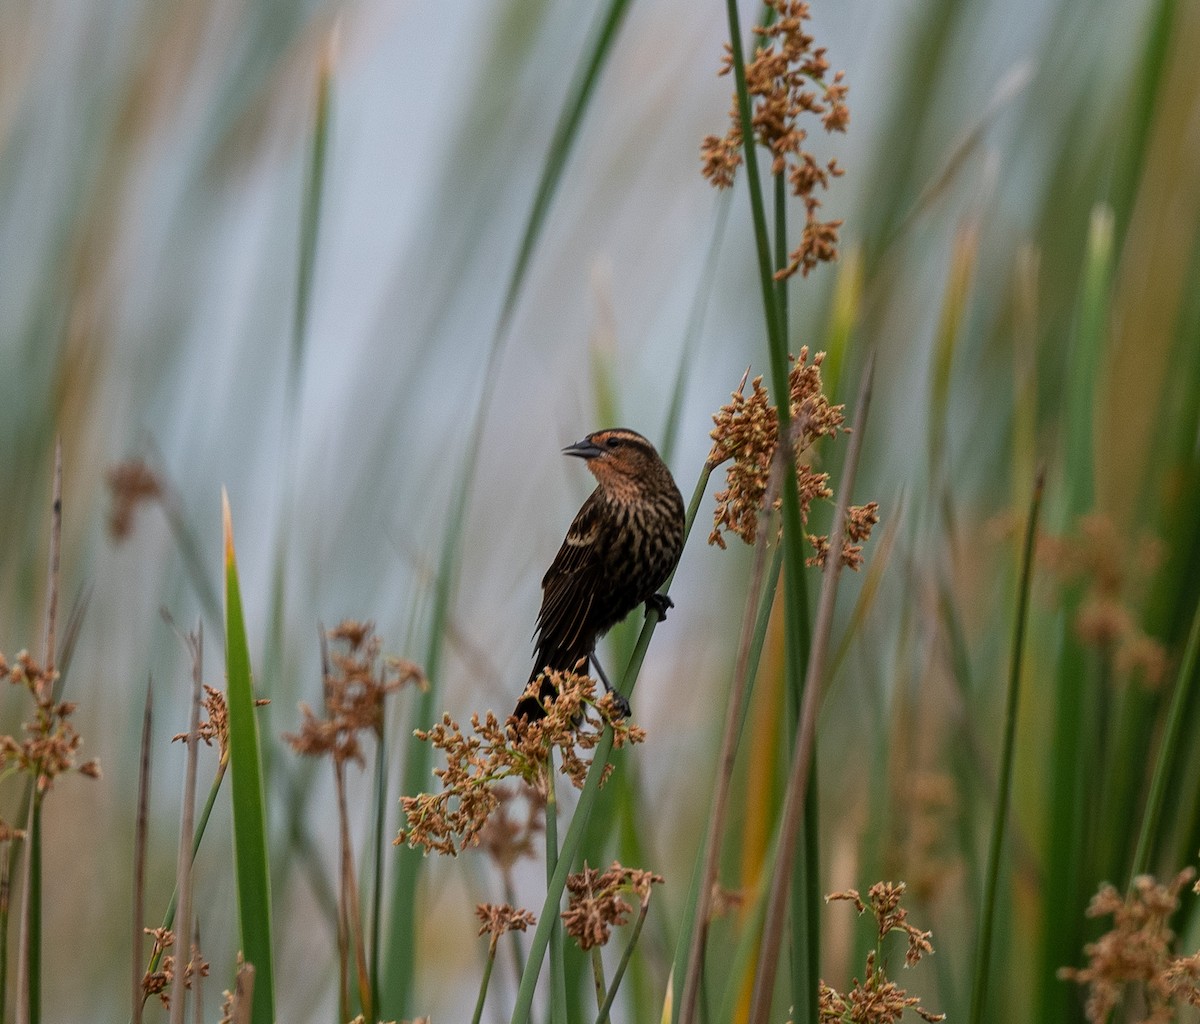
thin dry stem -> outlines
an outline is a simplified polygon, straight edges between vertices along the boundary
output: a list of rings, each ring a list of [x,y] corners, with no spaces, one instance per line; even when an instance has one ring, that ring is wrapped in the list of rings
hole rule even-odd
[[[828,649],[841,559],[826,560],[808,664],[800,718],[780,829],[779,847],[772,877],[758,970],[755,978],[751,1017],[752,1024],[766,1024],[769,1017],[788,903],[787,899],[800,824],[802,820],[811,764],[818,704]],[[873,348],[867,357],[857,402],[856,419],[848,450],[831,529],[832,536],[843,536],[850,494],[853,489],[872,390],[875,353]]]

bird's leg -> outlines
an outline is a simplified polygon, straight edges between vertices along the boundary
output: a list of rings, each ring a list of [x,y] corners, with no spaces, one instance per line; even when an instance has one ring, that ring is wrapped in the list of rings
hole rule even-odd
[[[617,690],[608,680],[594,652],[589,656],[592,665],[607,691],[613,695],[614,706],[618,714],[623,718],[631,718],[631,708],[626,697]]]
[[[645,603],[648,609],[653,609],[658,612],[660,621],[665,621],[667,610],[674,607],[674,602],[667,594],[661,593],[655,593],[648,598]]]

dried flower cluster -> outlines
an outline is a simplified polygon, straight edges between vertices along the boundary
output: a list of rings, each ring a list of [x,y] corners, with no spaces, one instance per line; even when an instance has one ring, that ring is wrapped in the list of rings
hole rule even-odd
[[[60,775],[74,770],[91,778],[100,778],[100,764],[93,759],[76,766],[76,756],[83,740],[69,720],[76,708],[76,703],[55,700],[54,689],[57,673],[38,664],[27,651],[21,650],[11,665],[0,652],[0,677],[6,677],[14,685],[25,686],[34,702],[34,714],[24,725],[24,738],[19,740],[9,735],[0,736],[0,770],[12,764],[35,779],[38,792],[43,793],[52,788],[54,780]]]
[[[1113,916],[1113,928],[1083,950],[1089,961],[1085,968],[1062,968],[1058,976],[1088,986],[1086,1017],[1093,1024],[1104,1023],[1128,992],[1127,986],[1135,986],[1144,1002],[1145,1015],[1140,1024],[1164,1024],[1175,1019],[1173,1005],[1177,1000],[1200,1007],[1200,952],[1178,956],[1173,953],[1175,936],[1168,923],[1178,909],[1180,892],[1196,875],[1190,867],[1179,873],[1171,883],[1163,885],[1150,876],[1138,876],[1127,898],[1110,885],[1104,884],[1090,902],[1087,917]]]
[[[163,497],[165,490],[162,479],[142,459],[131,459],[112,466],[105,476],[112,498],[108,527],[110,537],[117,542],[127,539],[132,531],[137,510],[143,504],[157,502]]]
[[[826,901],[852,901],[859,913],[870,910],[877,922],[876,948],[867,954],[863,981],[855,978],[852,988],[843,995],[821,981],[818,1002],[820,1024],[841,1024],[846,1020],[858,1024],[894,1024],[910,1009],[924,1020],[933,1024],[945,1020],[945,1015],[934,1013],[921,1006],[919,998],[910,995],[887,976],[882,954],[884,936],[896,930],[907,937],[905,967],[915,966],[923,956],[932,954],[931,933],[917,928],[907,921],[907,911],[899,904],[906,887],[903,883],[879,882],[872,886],[864,903],[858,891],[852,889],[827,895]]]
[[[1157,541],[1145,539],[1135,540],[1123,534],[1108,516],[1098,514],[1081,517],[1076,537],[1042,537],[1039,546],[1039,556],[1064,583],[1082,582],[1085,588],[1073,626],[1082,642],[1113,653],[1117,671],[1126,678],[1139,678],[1148,689],[1158,686],[1166,674],[1169,659],[1163,646],[1140,629],[1131,606],[1138,583],[1152,572],[1161,559],[1162,549]]]
[[[476,915],[482,923],[478,935],[489,934],[489,954],[494,955],[500,938],[505,934],[512,931],[525,931],[536,924],[536,917],[528,910],[513,907],[507,904],[479,904],[476,908]]]
[[[176,960],[174,955],[166,952],[175,942],[174,931],[162,928],[145,928],[144,932],[154,938],[153,959],[159,959],[159,969],[145,974],[142,981],[142,989],[145,996],[158,995],[164,1007],[170,1009],[170,989],[176,973]],[[201,955],[199,949],[193,944],[188,961],[184,969],[184,987],[190,991],[194,977],[205,977],[209,975],[210,965]]]
[[[731,396],[731,401],[714,414],[713,444],[706,462],[711,469],[729,461],[725,488],[717,492],[714,525],[708,543],[726,547],[723,530],[737,534],[748,544],[755,543],[759,520],[770,493],[770,508],[781,507],[777,477],[778,416],[760,376],[751,381],[752,393],[745,396],[746,375]],[[803,346],[789,373],[790,414],[801,521],[807,523],[813,501],[832,498],[828,474],[815,471],[805,457],[817,440],[846,431],[843,405],[831,405],[823,390],[821,369],[825,354],[818,352],[809,360],[809,349]],[[862,546],[879,520],[877,503],[850,507],[842,549],[842,563],[856,570],[862,563]],[[830,545],[827,536],[807,535],[816,552],[809,564],[823,564]]]
[[[664,883],[662,876],[640,869],[626,868],[616,861],[604,872],[588,867],[586,861],[581,872],[569,875],[567,880],[568,908],[561,914],[566,933],[574,939],[583,951],[606,944],[613,928],[625,924],[633,908],[623,898],[622,893],[631,893],[638,896],[642,913],[648,908],[652,885]]]
[[[552,752],[557,749],[562,760],[561,771],[580,789],[591,763],[577,751],[594,749],[607,726],[613,730],[613,747],[644,741],[644,731],[621,716],[611,693],[595,698],[596,682],[588,676],[554,671],[531,680],[526,693],[539,694],[546,679],[557,689],[557,696],[545,702],[546,716],[533,722],[510,715],[503,725],[490,710],[482,721],[477,713],[472,715],[470,736],[448,714],[429,731],[417,730],[415,735],[445,753],[448,765],[433,772],[443,785],[440,792],[401,798],[407,824],[394,842],[450,855],[479,842],[484,827],[501,802],[501,789],[497,784],[509,778],[520,778],[545,794]]]
[[[785,174],[793,194],[803,200],[807,218],[799,246],[791,253],[788,265],[777,270],[776,278],[788,277],[800,271],[805,275],[819,263],[836,260],[840,220],[823,221],[817,216],[821,204],[815,192],[828,188],[830,178],[842,175],[836,160],[822,162],[804,148],[808,135],[800,123],[807,115],[819,120],[827,132],[844,132],[850,117],[845,101],[848,90],[839,71],[828,81],[829,65],[824,48],[814,47],[814,38],[803,30],[809,15],[809,4],[799,0],[768,0],[776,16],[770,25],[755,29],[762,41],[745,70],[754,140],[772,153],[772,174]],[[731,187],[736,169],[742,163],[743,132],[736,94],[730,111],[730,126],[724,137],[707,136],[701,144],[702,173],[716,187]],[[720,74],[729,74],[733,67],[732,50],[727,46]]]
[[[227,766],[229,757],[228,718],[226,701],[223,692],[205,684],[204,689],[205,695],[203,704],[208,718],[198,724],[197,738],[210,747],[216,740],[220,753],[219,762],[222,767]],[[182,733],[172,736],[172,742],[187,742],[189,733]],[[268,698],[255,698],[255,707],[261,707],[270,703]]]
[[[879,507],[877,502],[870,502],[864,506],[848,506],[841,558],[843,565],[855,571],[859,570],[863,563],[863,544],[869,539],[872,529],[879,521]],[[817,552],[806,561],[809,566],[824,566],[828,555],[830,544],[828,535],[816,535],[808,534],[807,538]]]
[[[320,719],[306,703],[300,704],[303,720],[299,734],[285,734],[285,738],[297,753],[309,756],[331,756],[339,767],[349,761],[364,764],[360,735],[365,731],[377,737],[382,731],[384,700],[387,694],[410,683],[425,687],[427,683],[421,670],[411,662],[389,658],[380,663],[381,640],[373,632],[373,623],[346,621],[324,635],[333,648],[324,664],[324,717]]]

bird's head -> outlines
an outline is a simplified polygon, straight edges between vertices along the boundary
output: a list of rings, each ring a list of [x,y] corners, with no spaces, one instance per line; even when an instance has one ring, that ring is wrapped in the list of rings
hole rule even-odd
[[[652,444],[637,432],[622,427],[591,433],[580,441],[563,449],[563,453],[584,459],[602,488],[613,498],[619,501],[632,501],[641,497],[647,485],[652,485],[664,474],[670,473]]]

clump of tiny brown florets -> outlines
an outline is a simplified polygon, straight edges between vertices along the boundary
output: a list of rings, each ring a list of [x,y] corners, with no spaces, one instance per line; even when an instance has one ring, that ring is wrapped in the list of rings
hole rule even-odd
[[[1148,539],[1135,540],[1123,534],[1111,518],[1097,513],[1079,519],[1077,536],[1043,536],[1039,543],[1039,556],[1064,583],[1082,582],[1085,588],[1075,616],[1074,629],[1081,642],[1112,654],[1118,674],[1127,678],[1138,678],[1146,688],[1156,688],[1165,676],[1169,663],[1165,647],[1142,630],[1133,611],[1138,585],[1157,565],[1161,558],[1161,543]]]
[[[106,473],[106,480],[113,500],[108,525],[110,537],[115,541],[120,542],[128,538],[132,531],[137,510],[141,505],[153,503],[162,499],[165,490],[161,477],[141,459],[131,459],[112,466]]]
[[[745,69],[754,141],[768,149],[772,156],[772,174],[786,176],[793,193],[805,203],[806,221],[799,244],[785,267],[777,269],[776,278],[807,273],[819,263],[836,260],[840,220],[822,221],[817,215],[821,206],[816,190],[828,188],[829,180],[843,173],[836,160],[820,161],[804,147],[809,133],[800,125],[807,116],[820,121],[826,132],[844,132],[850,118],[846,100],[848,89],[840,70],[829,80],[829,65],[824,48],[814,46],[815,39],[803,29],[809,17],[809,5],[801,0],[768,0],[776,16],[770,25],[755,29],[762,41]],[[704,176],[716,187],[731,187],[736,169],[742,163],[743,130],[736,94],[730,112],[730,126],[724,137],[706,136],[701,147]],[[733,67],[732,50],[727,46],[720,74],[729,74]]]
[[[1191,867],[1179,873],[1170,884],[1161,884],[1148,875],[1136,878],[1127,897],[1105,883],[1093,898],[1086,913],[1091,918],[1112,915],[1113,928],[1083,950],[1089,962],[1084,968],[1062,968],[1059,977],[1087,986],[1086,1017],[1095,1024],[1107,1021],[1132,984],[1139,991],[1146,1013],[1140,1024],[1157,1024],[1175,1019],[1174,1004],[1181,1001],[1200,1007],[1200,952],[1182,956],[1174,953],[1175,935],[1168,923],[1178,909],[1180,892],[1196,875]]]
[[[158,995],[164,1007],[170,1009],[170,989],[176,973],[176,960],[174,955],[165,951],[174,946],[175,936],[173,931],[163,928],[145,928],[144,932],[154,939],[152,961],[158,961],[158,969],[145,974],[142,981],[143,997]],[[190,991],[194,977],[205,977],[209,975],[210,965],[202,956],[198,948],[193,944],[190,957],[184,969],[184,987]]]
[[[14,763],[18,770],[29,774],[35,781],[38,791],[43,793],[51,789],[56,778],[65,773],[74,771],[91,778],[100,778],[99,762],[92,760],[76,765],[76,756],[83,740],[69,719],[76,709],[76,703],[56,700],[54,692],[58,673],[39,664],[23,649],[11,665],[0,652],[0,675],[14,685],[25,687],[34,703],[33,715],[23,724],[24,738],[19,740],[9,735],[0,736],[0,771]]]
[[[863,980],[855,978],[852,988],[843,995],[822,981],[819,988],[818,1003],[820,1024],[841,1024],[847,1020],[862,1024],[892,1024],[900,1020],[906,1010],[911,1010],[930,1024],[943,1021],[946,1015],[934,1013],[921,1006],[919,998],[910,995],[887,976],[882,949],[884,937],[895,930],[907,937],[905,967],[915,966],[922,957],[933,952],[930,932],[920,930],[907,921],[907,912],[900,902],[905,890],[904,883],[879,882],[872,886],[865,902],[858,891],[852,889],[827,895],[826,901],[851,901],[860,914],[869,910],[876,919],[876,947],[867,954]]]
[[[448,714],[428,731],[416,730],[415,736],[445,753],[447,765],[434,771],[442,786],[440,792],[401,798],[407,824],[394,842],[450,855],[479,843],[483,828],[502,801],[500,783],[511,777],[523,780],[545,795],[552,752],[559,751],[562,773],[581,789],[591,762],[578,753],[595,748],[606,728],[612,728],[614,748],[644,741],[645,731],[623,717],[611,693],[595,698],[596,681],[579,673],[552,671],[535,677],[525,694],[538,696],[547,682],[557,693],[541,702],[546,716],[532,721],[511,714],[503,724],[490,710],[483,719],[473,713],[469,735]],[[607,779],[613,766],[607,765],[602,779]]]
[[[747,544],[754,544],[762,511],[771,493],[770,508],[777,510],[781,503],[778,486],[774,481],[778,434],[778,416],[760,377],[753,379],[751,395],[745,395],[746,376],[731,397],[731,401],[714,415],[713,444],[706,463],[711,469],[728,462],[725,488],[717,492],[713,528],[708,542],[725,548],[724,531],[738,534]],[[821,371],[825,353],[817,352],[809,361],[809,349],[803,346],[789,373],[790,417],[796,467],[796,482],[802,523],[807,523],[813,502],[833,497],[827,473],[813,471],[810,451],[818,440],[845,432],[843,405],[832,405],[824,393]],[[878,519],[878,503],[850,508],[842,554],[844,564],[856,569],[862,565],[862,546]],[[815,560],[823,563],[829,538],[808,536],[816,551]]]
[[[482,923],[478,935],[489,934],[489,954],[494,956],[500,936],[512,931],[525,931],[536,924],[536,917],[528,910],[513,907],[508,904],[479,904],[476,908],[476,915]]]
[[[285,734],[285,738],[298,753],[309,756],[331,756],[337,766],[353,760],[362,766],[364,762],[360,736],[366,732],[378,737],[382,730],[384,700],[388,694],[408,684],[427,686],[423,672],[413,663],[393,658],[380,662],[381,640],[373,633],[373,624],[345,621],[324,635],[332,649],[324,648],[324,717],[319,718],[307,704],[301,703],[303,720],[299,734]]]
[[[638,896],[643,918],[648,908],[652,886],[665,882],[661,876],[645,870],[626,868],[616,861],[604,872],[587,867],[586,861],[581,872],[569,875],[567,879],[568,907],[561,915],[567,935],[573,937],[583,951],[607,944],[612,928],[624,925],[633,909],[621,894],[628,893]]]
[[[848,507],[841,558],[844,566],[858,572],[863,563],[863,545],[870,536],[872,529],[879,521],[879,507],[877,502],[871,502],[866,505]],[[814,548],[815,554],[806,560],[809,566],[824,566],[827,558],[830,546],[828,535],[808,535],[808,539]]]
[[[205,693],[203,704],[207,718],[198,724],[197,738],[210,747],[216,741],[219,751],[219,764],[222,769],[227,766],[229,758],[228,729],[228,718],[227,707],[224,695],[221,691],[205,684],[203,688]],[[185,732],[172,736],[172,742],[188,742],[189,734]],[[256,698],[253,705],[260,707],[268,705],[271,701],[266,698]]]

